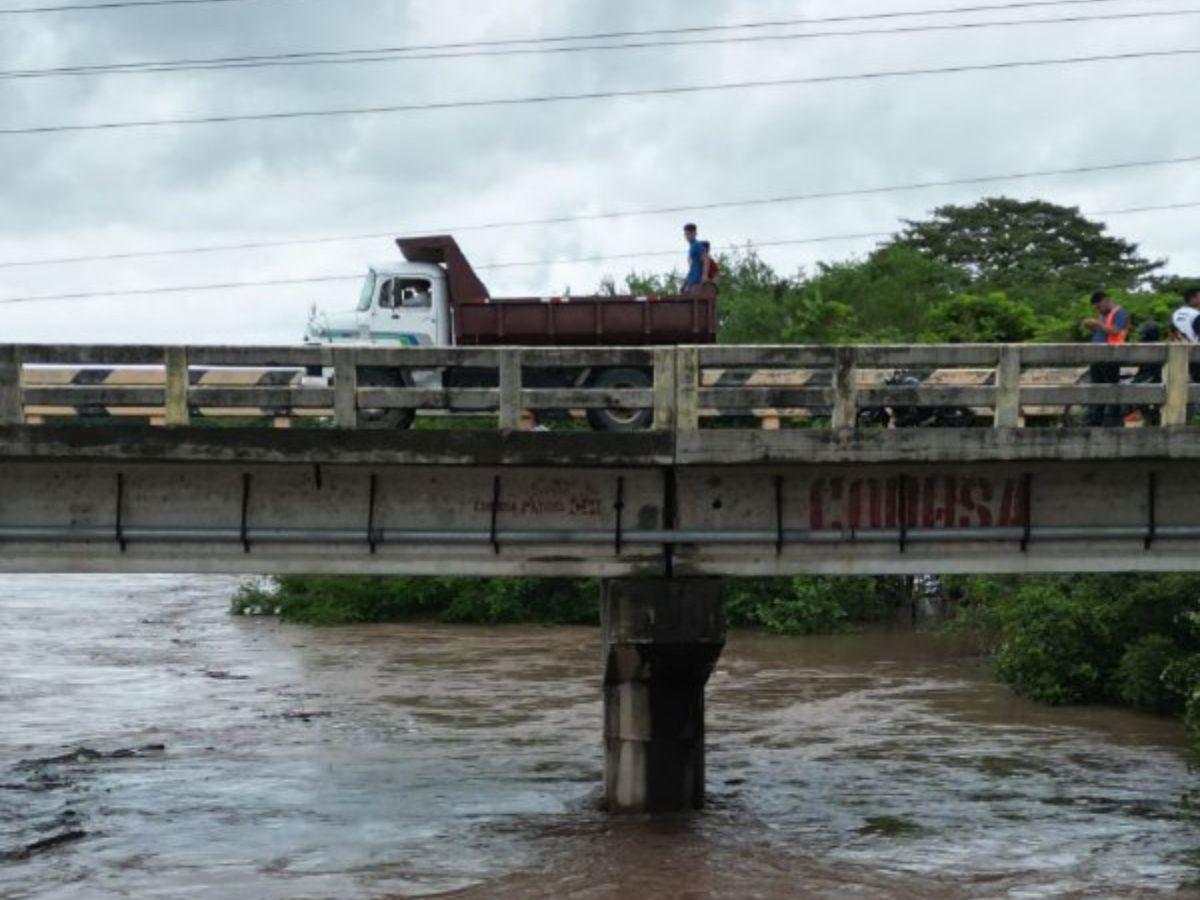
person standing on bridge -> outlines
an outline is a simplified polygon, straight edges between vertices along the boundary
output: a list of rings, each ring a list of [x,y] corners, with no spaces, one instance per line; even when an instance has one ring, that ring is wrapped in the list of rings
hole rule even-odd
[[[1172,340],[1177,342],[1200,343],[1200,286],[1192,286],[1183,292],[1183,305],[1172,314]],[[1200,382],[1200,363],[1190,363],[1189,368],[1189,377],[1191,382]],[[1189,407],[1189,418],[1193,408]]]
[[[1091,332],[1092,344],[1123,345],[1126,341],[1130,325],[1129,314],[1113,301],[1106,291],[1098,291],[1091,296],[1091,303],[1097,316],[1084,320],[1082,324]],[[1118,425],[1122,423],[1121,407],[1114,404],[1089,405],[1085,415],[1085,425],[1092,427],[1099,426]],[[1120,362],[1102,362],[1091,364],[1089,372],[1091,384],[1118,384],[1120,379]]]
[[[682,293],[686,295],[715,296],[717,289],[715,280],[716,266],[710,255],[711,245],[706,241],[698,240],[697,227],[693,222],[684,225],[684,236],[688,243],[688,271],[685,279]]]
[[[1172,316],[1173,338],[1191,343],[1200,343],[1200,329],[1197,320],[1200,316],[1200,286],[1185,289],[1183,296],[1183,305],[1174,312]]]

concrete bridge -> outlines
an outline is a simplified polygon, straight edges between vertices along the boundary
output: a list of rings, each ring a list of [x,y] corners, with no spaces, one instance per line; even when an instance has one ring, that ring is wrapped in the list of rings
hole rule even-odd
[[[741,575],[1200,570],[1200,430],[1185,424],[1200,391],[1188,381],[1191,348],[1184,346],[741,347],[448,349],[0,346],[0,572],[372,573],[596,576],[603,577],[609,798],[615,809],[668,809],[697,805],[703,795],[703,685],[725,639],[715,578]],[[614,408],[653,410],[651,428],[631,433],[589,433],[560,418],[546,431],[520,431],[522,411]],[[962,408],[969,428],[866,428],[863,412],[938,406]],[[475,431],[444,427],[389,432],[362,428],[364,409],[419,409],[418,424],[453,425],[447,414],[486,415]],[[1098,361],[1164,368],[1162,384],[1081,385],[1080,367]],[[1070,410],[1097,404],[1147,408],[1144,427],[1081,428],[1071,424]],[[584,373],[599,366],[644,372],[646,387],[588,388]],[[490,373],[491,387],[430,388],[455,369]],[[247,427],[206,427],[205,410],[241,415]],[[922,371],[918,383],[889,384],[886,375],[898,369]],[[331,368],[332,385],[310,386],[302,372]],[[123,412],[167,427],[111,424]],[[322,426],[284,429],[252,426],[298,419]],[[392,386],[373,383],[380,370],[407,373]],[[765,419],[778,429],[731,427]],[[557,370],[566,386],[540,386]],[[101,424],[79,413],[103,410]]]

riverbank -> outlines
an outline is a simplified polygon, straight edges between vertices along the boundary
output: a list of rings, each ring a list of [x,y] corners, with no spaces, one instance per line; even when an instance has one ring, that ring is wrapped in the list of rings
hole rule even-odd
[[[511,624],[590,625],[599,624],[599,584],[595,579],[333,576],[283,576],[240,587],[230,605],[234,615],[272,615],[287,623],[323,626],[408,622],[491,625]],[[776,635],[840,634],[860,624],[885,622],[903,615],[915,600],[913,586],[904,578],[761,578],[729,579],[724,582],[725,609],[731,626],[761,628]]]

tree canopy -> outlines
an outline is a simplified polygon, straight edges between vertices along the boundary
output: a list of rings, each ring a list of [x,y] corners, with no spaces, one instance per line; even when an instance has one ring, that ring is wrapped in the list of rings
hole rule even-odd
[[[1061,206],[1040,200],[1022,201],[1003,197],[986,199],[969,206],[948,205],[937,208],[928,220],[906,222],[906,227],[891,241],[893,246],[907,247],[962,274],[972,287],[1009,291],[1052,286],[1074,292],[1088,292],[1099,289],[1132,290],[1145,286],[1150,276],[1165,264],[1144,258],[1135,244],[1108,234],[1105,224],[1085,218],[1077,208]]]

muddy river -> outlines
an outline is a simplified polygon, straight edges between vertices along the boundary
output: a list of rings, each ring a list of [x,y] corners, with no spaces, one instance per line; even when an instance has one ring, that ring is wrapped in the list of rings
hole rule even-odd
[[[232,578],[5,577],[0,582],[0,898],[371,898],[439,895],[464,898],[815,897],[1111,897],[1200,895],[1200,819],[1188,817],[1180,798],[1196,784],[1179,723],[1110,709],[1050,710],[1015,699],[958,646],[913,634],[798,639],[735,634],[710,685],[709,811],[660,821],[608,818],[597,808],[602,767],[598,633],[585,629],[390,626],[316,630],[228,616]]]

